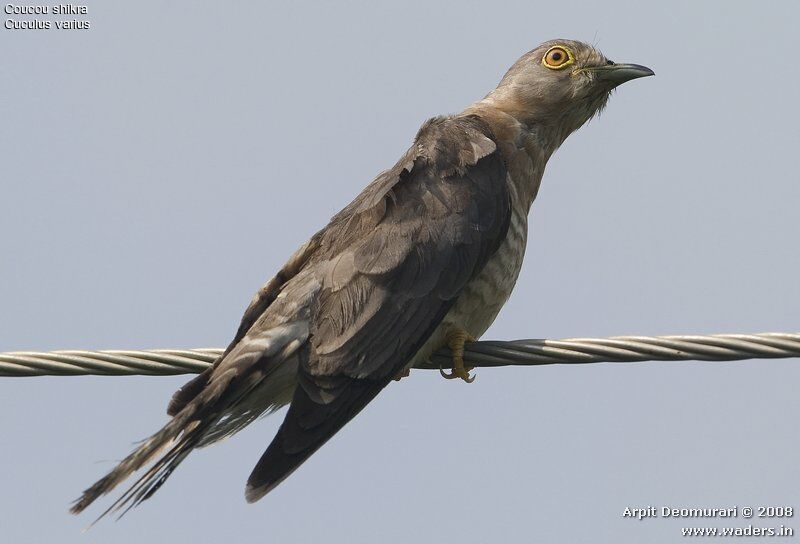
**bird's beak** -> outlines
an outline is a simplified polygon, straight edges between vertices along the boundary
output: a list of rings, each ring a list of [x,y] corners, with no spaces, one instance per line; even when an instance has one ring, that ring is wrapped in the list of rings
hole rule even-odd
[[[655,75],[653,71],[649,68],[641,65],[633,64],[610,64],[604,66],[589,68],[595,75],[596,80],[609,83],[616,86],[634,79]]]

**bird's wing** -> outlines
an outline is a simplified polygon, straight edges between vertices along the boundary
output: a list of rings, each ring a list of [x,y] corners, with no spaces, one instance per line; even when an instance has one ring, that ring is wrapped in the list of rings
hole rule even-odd
[[[486,124],[474,117],[436,118],[423,125],[412,148],[393,169],[382,174],[317,236],[318,247],[312,259],[320,286],[312,305],[309,325],[311,348],[299,366],[298,385],[282,426],[250,475],[245,496],[252,502],[274,488],[374,398],[399,370],[406,366],[443,319],[464,287],[481,269],[505,237],[511,215],[505,164]]]
[[[294,278],[308,261],[310,257],[318,247],[319,237],[315,236],[302,245],[290,258],[287,262],[256,294],[251,301],[243,316],[236,334],[224,352],[218,357],[214,363],[197,376],[182,386],[172,397],[167,409],[167,414],[174,417],[205,388],[221,363],[242,340],[257,320],[276,299],[287,282]],[[261,345],[260,350],[264,351]]]

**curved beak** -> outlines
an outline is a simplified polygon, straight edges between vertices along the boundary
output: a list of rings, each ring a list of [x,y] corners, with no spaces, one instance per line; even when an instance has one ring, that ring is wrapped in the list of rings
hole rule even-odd
[[[653,71],[649,68],[638,64],[610,64],[602,66],[588,69],[593,72],[597,80],[610,83],[616,86],[631,80],[655,75]]]

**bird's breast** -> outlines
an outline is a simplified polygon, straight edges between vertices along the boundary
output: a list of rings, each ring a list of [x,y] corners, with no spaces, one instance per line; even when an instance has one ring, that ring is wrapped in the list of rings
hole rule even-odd
[[[463,289],[453,306],[433,334],[408,365],[410,367],[427,360],[431,354],[447,344],[445,338],[448,331],[454,329],[464,329],[476,338],[480,337],[490,326],[509,297],[516,283],[522,264],[527,243],[528,208],[518,196],[515,186],[511,185],[512,214],[506,236],[495,253],[491,256],[483,268]]]
[[[476,338],[482,335],[492,323],[509,297],[516,283],[522,264],[527,243],[527,209],[519,205],[512,205],[512,212],[507,234],[495,253],[491,256],[483,268],[465,287],[444,321],[447,326],[463,328]],[[516,200],[512,194],[512,203]]]

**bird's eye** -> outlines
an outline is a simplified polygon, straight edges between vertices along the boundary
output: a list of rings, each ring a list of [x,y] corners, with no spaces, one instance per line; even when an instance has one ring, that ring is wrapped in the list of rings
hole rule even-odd
[[[565,67],[573,62],[573,57],[567,49],[561,46],[553,46],[547,51],[542,59],[542,63],[547,67],[553,69],[560,69]]]

